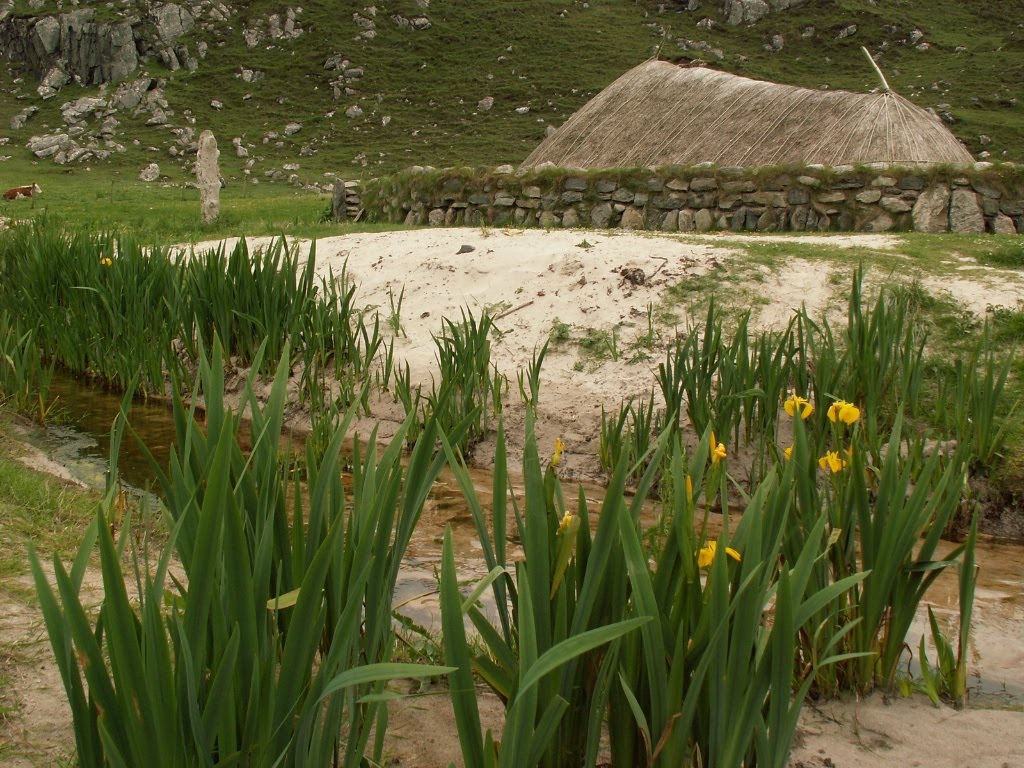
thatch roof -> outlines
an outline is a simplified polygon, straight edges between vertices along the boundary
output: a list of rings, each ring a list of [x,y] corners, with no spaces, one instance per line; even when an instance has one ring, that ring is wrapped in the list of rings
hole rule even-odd
[[[885,88],[876,93],[813,90],[754,80],[706,68],[687,68],[663,61],[649,61],[628,71],[571,116],[568,121],[538,146],[522,164],[525,169],[549,161],[560,167],[639,167],[707,163],[744,167],[789,164],[950,164],[973,163],[973,158],[937,117]]]

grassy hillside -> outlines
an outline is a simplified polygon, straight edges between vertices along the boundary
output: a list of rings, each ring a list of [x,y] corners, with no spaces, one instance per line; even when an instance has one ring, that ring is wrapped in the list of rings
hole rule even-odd
[[[878,84],[859,47],[864,44],[875,53],[893,88],[914,102],[952,115],[951,128],[975,155],[986,149],[994,160],[1024,161],[1024,123],[1020,99],[1024,94],[1024,2],[962,4],[953,0],[816,0],[748,26],[728,26],[714,2],[692,12],[678,10],[678,4],[636,0],[461,2],[434,0],[425,9],[413,0],[378,2],[375,17],[359,3],[306,3],[296,18],[303,34],[291,40],[266,39],[250,50],[243,41],[243,28],[263,26],[271,13],[284,14],[287,6],[265,0],[235,5],[233,18],[205,29],[199,24],[186,39],[193,52],[201,41],[209,48],[197,71],[169,71],[153,60],[144,67],[149,76],[163,78],[172,114],[166,127],[145,126],[145,118],[121,114],[117,138],[126,148],[105,162],[59,167],[46,160],[36,161],[23,146],[30,136],[62,127],[59,105],[97,89],[68,86],[45,103],[35,94],[35,82],[4,61],[0,74],[0,115],[13,115],[31,103],[41,110],[21,131],[0,122],[0,137],[10,137],[0,154],[12,156],[0,165],[2,183],[61,176],[102,188],[133,181],[142,165],[156,161],[170,182],[187,178],[186,162],[169,154],[175,127],[212,128],[221,144],[223,173],[229,181],[242,179],[245,159],[236,157],[230,139],[240,137],[252,160],[250,176],[265,184],[267,172],[288,163],[305,184],[326,182],[325,172],[351,178],[393,171],[417,163],[437,166],[517,163],[542,139],[546,125],[557,125],[626,69],[653,55],[704,59],[712,66],[748,76],[804,86],[867,90]],[[324,70],[324,61],[339,53],[364,74],[347,84],[355,93],[335,99],[330,82],[342,73]],[[427,16],[428,29],[399,26],[394,17]],[[360,37],[355,12],[375,23],[373,40]],[[264,73],[258,82],[243,82],[241,67]],[[297,134],[285,137],[284,126],[293,120],[303,125]],[[493,109],[480,111],[478,101],[492,96]],[[363,111],[360,117],[346,117],[345,110],[356,105]],[[852,23],[856,33],[839,39],[838,34]],[[774,35],[781,35],[782,50],[771,48]]]

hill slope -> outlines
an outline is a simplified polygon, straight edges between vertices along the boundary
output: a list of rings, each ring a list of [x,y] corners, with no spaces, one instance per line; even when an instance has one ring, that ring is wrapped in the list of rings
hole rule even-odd
[[[66,85],[45,101],[23,63],[3,61],[0,74],[0,157],[0,178],[10,182],[90,167],[133,179],[144,165],[155,161],[169,181],[182,181],[190,174],[191,146],[200,130],[210,127],[219,139],[225,178],[287,179],[308,184],[327,181],[325,172],[349,178],[393,171],[414,164],[441,166],[517,163],[541,140],[548,125],[557,125],[628,68],[652,56],[705,60],[711,66],[747,76],[803,86],[867,91],[878,81],[859,49],[864,44],[875,55],[894,90],[922,106],[935,109],[975,156],[987,151],[993,160],[1024,161],[1024,23],[1024,2],[962,3],[952,0],[812,0],[753,22],[731,25],[725,11],[757,0],[666,2],[607,0],[518,0],[511,2],[388,0],[371,5],[314,1],[300,7],[261,0],[227,5],[199,0],[189,7],[197,23],[180,38],[197,68],[170,70],[158,55],[144,57],[129,81],[147,74],[163,101],[163,121],[153,121],[153,110],[92,111],[77,124],[82,141],[92,133],[112,154],[55,167],[51,159],[37,160],[25,146],[31,136],[69,131],[60,107],[84,96],[110,97],[116,86]],[[96,19],[152,18],[155,8],[124,0],[122,5],[80,2],[77,8],[94,8]],[[9,9],[7,21],[64,13],[50,0],[33,0],[34,9],[20,0]],[[22,127],[12,130],[7,121],[31,105],[39,109]]]

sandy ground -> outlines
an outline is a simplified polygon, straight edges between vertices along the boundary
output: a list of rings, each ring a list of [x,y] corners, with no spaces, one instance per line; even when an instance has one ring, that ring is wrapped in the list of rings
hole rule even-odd
[[[587,477],[594,473],[601,408],[616,409],[624,398],[649,392],[658,363],[677,332],[685,332],[689,318],[680,315],[677,324],[659,324],[649,350],[635,344],[647,331],[648,307],[659,307],[668,285],[712,271],[734,269],[742,255],[729,235],[679,237],[584,231],[533,231],[466,229],[431,229],[388,233],[346,235],[317,241],[317,271],[338,276],[344,268],[358,287],[357,304],[389,314],[389,295],[397,299],[404,289],[401,318],[404,334],[394,339],[396,360],[408,361],[414,378],[428,385],[436,368],[432,335],[442,330],[442,318],[459,318],[461,310],[494,314],[501,337],[493,341],[492,359],[511,382],[505,415],[511,438],[523,430],[516,375],[548,337],[556,320],[570,326],[572,341],[552,348],[543,368],[538,431],[543,445],[560,436],[567,444],[563,475]],[[987,710],[957,712],[916,699],[888,701],[876,696],[862,702],[832,703],[804,709],[791,765],[804,768],[908,766],[994,768],[1024,767],[1024,713]],[[0,760],[5,765],[50,765],[54,755],[73,749],[66,703],[37,619],[10,613],[0,619],[0,644],[18,648],[25,659],[7,667],[22,713],[0,727],[0,738],[34,745],[41,758],[32,762]],[[412,699],[395,706],[389,752],[403,766],[441,766],[460,761],[451,710],[440,697]],[[831,267],[795,259],[759,284],[763,302],[753,306],[755,322],[762,327],[782,327],[802,303],[815,315],[828,309],[835,287],[829,280]],[[1024,284],[1018,275],[1001,273],[990,281],[944,280],[933,283],[979,314],[992,302],[1012,306],[1024,296]],[[620,359],[597,362],[581,355],[577,342],[591,330],[609,331],[616,326]],[[891,249],[899,241],[892,236],[801,237],[800,242],[820,242],[835,248]],[[385,397],[374,412],[384,420],[382,436],[401,414]],[[484,720],[498,727],[501,707],[490,701]]]

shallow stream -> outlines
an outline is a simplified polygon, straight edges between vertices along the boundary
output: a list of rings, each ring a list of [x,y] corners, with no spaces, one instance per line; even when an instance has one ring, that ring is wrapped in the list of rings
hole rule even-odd
[[[1003,543],[982,538],[976,551],[979,570],[970,647],[970,687],[974,706],[1024,706],[1024,545]],[[419,625],[435,633],[440,631],[436,576],[440,567],[441,540],[446,526],[451,525],[461,579],[480,578],[487,573],[471,516],[451,473],[445,471],[436,483],[411,541],[394,598],[394,604]],[[102,487],[107,469],[110,426],[120,407],[120,396],[67,377],[56,377],[50,392],[56,397],[61,422],[31,435],[28,440],[75,478],[89,486]],[[160,465],[166,468],[176,435],[171,414],[164,402],[134,403],[130,421]],[[927,604],[931,605],[949,638],[955,643],[958,586],[956,572],[952,568],[940,577],[929,591],[907,640],[914,651],[914,667],[921,633],[927,631]],[[150,464],[138,442],[126,435],[122,443],[119,465],[123,481],[144,493],[152,491],[156,481]],[[490,499],[490,473],[473,470],[472,477],[481,500]],[[590,486],[585,490],[589,499],[599,500],[603,489]],[[942,553],[957,545],[945,542]],[[934,665],[934,649],[928,650]]]

